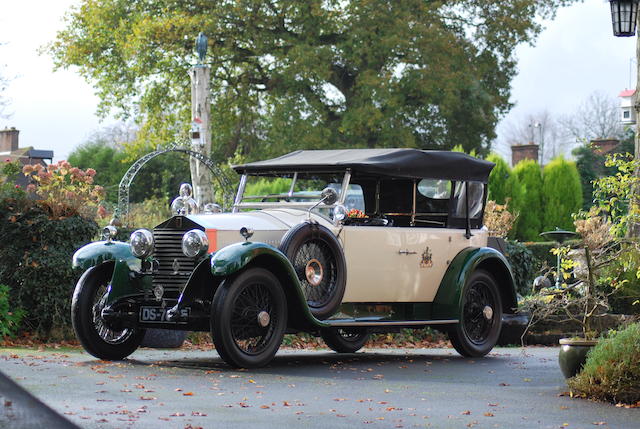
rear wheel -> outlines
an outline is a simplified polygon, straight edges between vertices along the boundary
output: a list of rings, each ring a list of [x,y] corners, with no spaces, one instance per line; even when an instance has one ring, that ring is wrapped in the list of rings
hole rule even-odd
[[[114,263],[111,262],[89,268],[82,276],[76,285],[71,306],[72,324],[77,337],[86,351],[99,359],[112,360],[121,360],[133,353],[139,346],[145,333],[144,329],[127,328],[116,329],[108,325],[102,317],[102,310],[106,304],[107,292],[114,268]]]
[[[321,331],[321,336],[327,346],[336,352],[341,353],[354,353],[359,350],[365,345],[369,338],[369,334],[364,330],[354,330],[330,328],[326,328]]]
[[[468,279],[462,292],[460,314],[460,322],[449,330],[449,337],[453,346],[460,355],[467,357],[481,357],[490,352],[498,340],[501,328],[502,308],[499,291],[494,279],[489,273],[483,270],[476,270]]]
[[[274,357],[282,341],[286,326],[287,310],[286,298],[278,280],[270,271],[260,268],[250,268],[233,278],[228,279],[217,289],[212,303],[211,332],[216,349],[225,362],[232,366],[250,368],[264,366]]]

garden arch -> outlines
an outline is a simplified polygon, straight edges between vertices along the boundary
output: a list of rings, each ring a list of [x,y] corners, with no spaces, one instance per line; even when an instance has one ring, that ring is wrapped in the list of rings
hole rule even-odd
[[[137,174],[149,161],[163,154],[171,152],[176,152],[185,154],[196,159],[206,166],[212,173],[223,193],[223,208],[229,208],[233,200],[233,188],[231,182],[225,173],[216,164],[213,160],[200,153],[199,153],[176,144],[166,148],[156,150],[145,155],[134,162],[129,168],[120,181],[118,192],[118,205],[116,211],[115,217],[122,220],[126,218],[129,212],[129,188]]]

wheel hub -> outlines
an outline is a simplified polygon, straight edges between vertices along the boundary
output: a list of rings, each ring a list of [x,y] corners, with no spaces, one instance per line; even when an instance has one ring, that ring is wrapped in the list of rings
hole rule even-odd
[[[487,305],[485,305],[482,312],[486,320],[491,320],[493,317],[494,312],[491,306]]]
[[[308,261],[305,268],[305,272],[306,278],[308,282],[311,286],[317,286],[321,284],[323,277],[323,269],[322,264],[315,258]]]
[[[258,313],[257,318],[258,324],[263,328],[267,327],[269,325],[270,321],[270,317],[269,313],[265,311],[262,311]]]

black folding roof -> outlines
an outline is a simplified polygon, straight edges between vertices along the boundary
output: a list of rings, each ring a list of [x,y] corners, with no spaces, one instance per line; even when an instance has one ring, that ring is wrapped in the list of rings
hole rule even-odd
[[[480,181],[486,183],[490,172],[494,166],[492,162],[481,160],[459,152],[441,151],[432,151],[413,149],[399,149],[353,149],[331,150],[300,150],[272,159],[233,166],[234,170],[241,174],[275,174],[293,172],[316,172],[341,171],[350,168],[353,172],[367,174],[409,178],[425,178]]]

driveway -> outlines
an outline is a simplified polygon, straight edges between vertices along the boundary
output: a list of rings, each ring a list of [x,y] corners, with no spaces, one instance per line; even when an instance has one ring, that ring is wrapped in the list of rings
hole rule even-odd
[[[128,361],[116,362],[99,361],[78,350],[45,350],[5,349],[0,352],[0,370],[52,408],[83,428],[298,428],[425,428],[515,428],[640,428],[640,409],[629,409],[569,397],[564,393],[567,389],[557,364],[557,348],[498,348],[484,359],[463,359],[450,349],[368,349],[356,354],[340,355],[327,351],[281,351],[269,367],[249,371],[232,369],[224,364],[214,351],[139,349]]]

